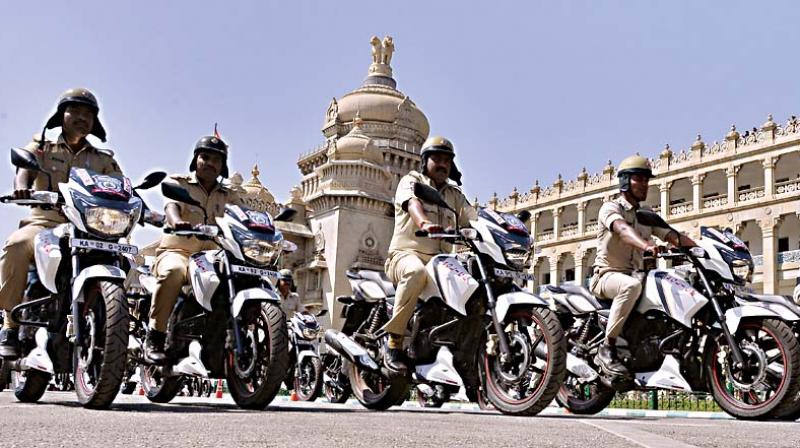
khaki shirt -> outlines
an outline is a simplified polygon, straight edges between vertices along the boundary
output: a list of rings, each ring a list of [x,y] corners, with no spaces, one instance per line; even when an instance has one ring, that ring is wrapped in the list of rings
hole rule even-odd
[[[414,183],[419,182],[433,187],[432,179],[413,170],[399,181],[394,201],[395,215],[395,224],[393,236],[389,248],[389,255],[396,251],[407,251],[430,255],[451,252],[452,246],[449,242],[413,235],[418,229],[407,209],[407,202],[414,197]],[[440,192],[444,197],[445,201],[458,212],[458,223],[461,228],[469,225],[469,221],[478,219],[477,212],[467,200],[460,188],[449,182]],[[447,209],[421,201],[426,215],[433,224],[437,224],[445,228],[456,228],[456,222],[454,214]]]
[[[166,198],[165,209],[170,204],[176,204],[179,209],[181,220],[190,222],[193,226],[203,224],[216,225],[216,218],[224,216],[225,204],[241,205],[241,200],[239,194],[232,190],[228,186],[218,183],[209,194],[198,181],[194,173],[187,175],[172,175],[163,182],[174,184],[187,190],[192,198],[201,204],[206,210],[209,217],[206,221],[204,211],[199,207],[179,202]],[[187,255],[203,250],[209,250],[217,247],[213,242],[169,234],[163,234],[157,253],[159,254],[165,251],[175,251],[187,253]],[[166,227],[172,227],[168,222]]]
[[[606,202],[601,206],[598,217],[599,227],[597,245],[597,254],[594,264],[595,271],[606,272],[620,272],[628,274],[643,268],[642,252],[622,241],[619,235],[612,231],[612,224],[618,220],[624,220],[636,230],[646,240],[650,240],[653,234],[663,240],[671,231],[662,228],[646,226],[637,222],[636,217],[636,208],[626,200],[623,195],[615,199]],[[641,204],[640,209],[650,210],[649,206]]]
[[[302,312],[306,311],[306,307],[302,305],[301,300],[299,294],[294,292],[290,292],[285,298],[281,293],[281,302],[280,306],[286,316],[287,319],[291,319],[296,312]]]
[[[85,168],[100,174],[121,176],[122,172],[113,157],[114,153],[110,150],[95,148],[87,141],[79,151],[73,152],[70,148],[61,134],[56,141],[46,140],[40,150],[40,137],[36,136],[24,149],[34,155],[43,171],[50,173],[51,182],[48,186],[48,177],[42,173],[38,173],[34,179],[32,188],[36,190],[57,192],[59,183],[68,182],[71,168]],[[60,223],[66,222],[66,218],[57,210],[47,210],[40,208],[32,208],[31,221],[45,220]]]

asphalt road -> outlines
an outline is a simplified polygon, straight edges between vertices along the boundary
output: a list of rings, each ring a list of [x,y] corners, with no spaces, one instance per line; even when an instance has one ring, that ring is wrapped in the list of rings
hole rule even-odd
[[[621,418],[554,415],[529,418],[503,416],[497,413],[462,409],[429,410],[410,407],[395,408],[381,413],[367,411],[355,405],[332,405],[324,402],[300,403],[277,400],[264,412],[238,410],[229,398],[178,398],[169,405],[154,405],[141,396],[119,396],[111,411],[91,411],[78,407],[73,393],[48,392],[38,404],[18,404],[11,392],[0,392],[0,447],[60,446],[117,448],[122,447],[301,447],[434,447],[465,446],[496,447],[654,447],[800,447],[800,423],[754,422],[693,418]]]

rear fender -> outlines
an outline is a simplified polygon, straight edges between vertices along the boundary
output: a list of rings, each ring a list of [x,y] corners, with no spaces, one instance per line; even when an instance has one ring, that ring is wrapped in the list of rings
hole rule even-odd
[[[83,269],[73,281],[72,290],[72,295],[73,301],[83,302],[84,286],[89,279],[98,279],[117,280],[122,284],[125,280],[127,276],[125,272],[121,269],[113,266],[101,265],[95,265]]]
[[[545,299],[526,292],[518,291],[500,295],[496,300],[495,311],[498,321],[503,321],[511,308],[523,307],[538,308],[549,308],[549,304]]]
[[[280,297],[275,292],[258,288],[250,288],[237,292],[232,303],[232,315],[235,317],[239,317],[241,310],[245,303],[249,301],[272,302],[280,305]]]

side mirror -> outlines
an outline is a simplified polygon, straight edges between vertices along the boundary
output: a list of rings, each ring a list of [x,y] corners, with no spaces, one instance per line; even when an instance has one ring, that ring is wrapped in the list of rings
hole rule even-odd
[[[636,215],[637,221],[647,226],[663,228],[672,230],[672,227],[667,224],[661,216],[654,212],[650,210],[643,210],[641,209],[636,211]]]
[[[166,197],[175,201],[203,208],[201,204],[193,198],[190,195],[188,191],[181,187],[173,184],[167,183],[162,183],[161,186],[162,194]]]
[[[531,216],[531,212],[527,210],[523,210],[517,214],[517,218],[524,223],[526,223],[530,220]]]
[[[35,156],[31,153],[23,149],[17,148],[11,148],[11,161],[13,165],[19,168],[35,171],[42,171]]]
[[[276,215],[274,219],[275,221],[284,222],[291,221],[296,214],[297,214],[297,210],[290,208],[284,208]]]
[[[437,205],[452,211],[455,212],[446,202],[441,194],[434,188],[418,182],[414,184],[414,195],[419,199],[425,202]]]
[[[283,240],[282,245],[282,251],[283,251],[288,253],[295,252],[298,248],[296,244],[292,242],[287,240]]]
[[[152,188],[161,183],[167,175],[165,172],[160,171],[156,171],[148,174],[142,182],[138,185],[134,187],[134,190],[143,190]]]
[[[322,310],[316,314],[316,317],[320,317],[324,316],[328,314],[328,310],[326,309],[324,309]]]

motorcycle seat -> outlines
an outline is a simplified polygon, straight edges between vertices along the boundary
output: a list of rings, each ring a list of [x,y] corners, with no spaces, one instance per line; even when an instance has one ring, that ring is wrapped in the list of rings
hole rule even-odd
[[[584,287],[576,285],[567,284],[563,284],[558,286],[549,285],[545,287],[549,292],[564,296],[558,299],[566,302],[566,305],[573,310],[580,313],[584,313],[594,311],[606,310],[610,309],[612,301],[603,299],[599,300]]]
[[[348,270],[346,274],[348,278],[355,281],[356,286],[365,297],[369,299],[376,299],[393,297],[395,294],[395,288],[384,272],[366,269],[357,271]]]

